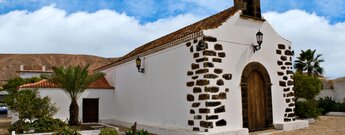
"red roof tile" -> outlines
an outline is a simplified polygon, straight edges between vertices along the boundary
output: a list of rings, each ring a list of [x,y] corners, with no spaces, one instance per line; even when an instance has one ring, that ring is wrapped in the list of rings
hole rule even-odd
[[[44,80],[39,81],[39,82],[27,84],[22,85],[18,88],[59,88],[56,84],[49,82],[50,81],[44,79]],[[103,77],[99,79],[92,83],[88,88],[89,89],[114,89],[114,87],[109,84],[107,80]]]
[[[104,66],[97,69],[95,70],[101,70],[106,69],[115,65],[127,59],[147,51],[158,47],[171,42],[192,34],[197,33],[203,30],[214,29],[220,26],[227,20],[237,12],[239,10],[235,7],[232,7],[213,15],[195,23],[169,34],[150,42],[141,46],[137,48],[131,52],[120,58],[116,61],[110,64]]]

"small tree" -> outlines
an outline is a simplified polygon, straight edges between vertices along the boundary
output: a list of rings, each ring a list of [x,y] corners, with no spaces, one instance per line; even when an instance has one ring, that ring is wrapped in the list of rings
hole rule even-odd
[[[296,72],[293,77],[294,81],[294,88],[296,99],[299,98],[303,98],[309,100],[315,99],[313,98],[320,93],[321,87],[321,82],[318,78],[311,76],[307,76],[302,74],[298,72]]]
[[[7,82],[7,83],[3,85],[3,90],[7,91],[9,93],[5,98],[4,100],[5,102],[8,106],[10,110],[16,110],[16,106],[17,108],[15,101],[17,101],[18,95],[18,87],[24,84],[37,82],[38,80],[39,82],[40,78],[34,77],[32,78],[15,78],[8,81]]]
[[[318,108],[317,103],[314,99],[315,96],[318,95],[321,89],[321,82],[317,77],[304,75],[300,72],[296,72],[293,77],[294,81],[294,86],[296,107],[295,111],[296,115],[300,117],[301,118],[314,118],[318,117],[321,113],[322,110]],[[306,101],[298,101],[299,97],[300,98],[306,99]]]
[[[51,82],[61,87],[71,100],[71,103],[69,108],[70,114],[69,124],[73,126],[79,124],[79,109],[77,101],[81,94],[88,88],[90,84],[102,77],[104,76],[104,73],[97,72],[90,74],[89,74],[88,70],[89,64],[84,67],[79,66],[73,67],[66,67],[68,68],[60,67],[53,67],[53,69],[54,73],[50,75],[44,75],[41,77],[47,79]]]
[[[317,76],[323,73],[323,69],[320,65],[321,62],[324,62],[324,60],[320,58],[323,55],[321,54],[315,54],[316,50],[313,50],[309,49],[305,51],[302,50],[299,57],[297,57],[297,59],[295,62],[294,68],[295,68],[297,72],[302,72],[302,74],[305,70],[307,72],[308,76],[312,76],[312,74],[315,76]]]
[[[22,120],[26,120],[26,119],[30,120],[31,123],[33,119],[44,118],[49,118],[53,116],[57,111],[57,109],[54,105],[50,103],[50,99],[48,96],[41,98],[40,97],[37,90],[33,89],[30,89],[26,90],[20,90],[18,93],[16,100],[12,106],[8,106],[11,108],[16,108],[13,110],[19,113],[19,119]]]

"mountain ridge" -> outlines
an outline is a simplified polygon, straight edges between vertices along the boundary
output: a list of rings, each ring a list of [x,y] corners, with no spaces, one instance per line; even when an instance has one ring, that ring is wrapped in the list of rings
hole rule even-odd
[[[80,54],[0,54],[0,81],[1,81],[12,79],[18,76],[16,72],[20,70],[20,65],[23,65],[25,70],[41,70],[43,65],[44,66],[45,66],[47,70],[48,70],[55,66],[75,66],[79,65],[83,66],[87,64],[90,64],[89,70],[93,70],[103,66],[111,63],[117,60],[117,58],[106,58],[97,56]]]

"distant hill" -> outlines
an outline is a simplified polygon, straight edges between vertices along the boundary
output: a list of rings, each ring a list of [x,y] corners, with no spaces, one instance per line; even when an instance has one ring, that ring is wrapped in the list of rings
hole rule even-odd
[[[88,55],[80,55],[58,54],[0,54],[0,80],[6,80],[11,79],[17,77],[16,71],[20,70],[20,65],[24,65],[24,69],[29,70],[29,69],[34,70],[38,70],[42,69],[42,66],[46,66],[46,69],[50,69],[54,66],[68,66],[83,65],[90,64],[90,69],[92,70],[108,64],[115,61],[118,58],[106,58]],[[1,86],[1,81],[0,84]]]

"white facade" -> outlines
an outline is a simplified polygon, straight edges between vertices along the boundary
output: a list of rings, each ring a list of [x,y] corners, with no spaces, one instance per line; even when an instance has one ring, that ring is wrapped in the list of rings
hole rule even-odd
[[[186,44],[188,42],[193,42],[193,39],[187,41],[160,51],[143,56],[145,65],[145,74],[138,73],[134,60],[121,64],[105,70],[103,72],[107,73],[107,78],[110,83],[115,86],[116,91],[113,104],[110,106],[113,108],[112,119],[107,121],[118,121],[130,123],[136,122],[140,125],[170,129],[191,131],[192,129],[188,122],[189,120],[193,120],[193,115],[190,114],[192,104],[186,100],[186,96],[194,90],[186,86],[186,82],[191,81],[191,77],[187,75],[187,71],[191,71],[191,63],[195,63],[195,59]],[[287,103],[287,99],[292,100],[294,96],[289,96],[283,91],[284,87],[280,86],[282,77],[276,73],[283,70],[288,80],[292,79],[277,63],[281,58],[282,55],[276,55],[279,43],[285,45],[284,49],[291,50],[291,43],[278,35],[267,21],[260,21],[240,18],[240,10],[236,14],[231,17],[222,25],[216,29],[203,31],[203,35],[215,37],[218,41],[216,43],[208,42],[208,48],[212,50],[216,44],[222,44],[223,48],[222,52],[226,54],[221,63],[214,63],[215,67],[209,69],[219,68],[223,70],[223,73],[231,73],[233,78],[229,81],[225,81],[223,86],[219,86],[222,90],[228,88],[229,90],[226,94],[226,100],[219,100],[225,107],[226,112],[217,114],[218,119],[223,119],[227,122],[225,126],[213,126],[213,128],[199,128],[210,133],[216,133],[229,131],[248,132],[243,127],[241,89],[240,85],[242,73],[247,64],[253,62],[257,62],[263,65],[267,70],[272,84],[271,89],[272,102],[273,124],[279,125],[283,128],[286,119],[294,121],[294,115],[288,118],[286,108],[295,108]],[[255,35],[259,30],[264,34],[264,38],[261,50],[254,53],[252,44],[256,44]],[[199,120],[195,120],[194,126],[200,127]],[[216,80],[211,80],[209,85],[216,84]],[[209,115],[215,115],[214,111],[206,114]],[[292,86],[286,86],[288,88],[292,90]],[[199,107],[206,107],[202,103]],[[202,63],[198,65],[202,68]],[[196,39],[200,40],[201,36]],[[284,67],[290,69],[292,67]],[[304,123],[302,127],[307,125]],[[197,77],[202,77],[202,74]],[[291,62],[291,59],[287,60]]]
[[[43,74],[50,74],[53,72],[31,72],[27,71],[25,72],[18,72],[20,78],[26,78],[39,77]]]
[[[248,124],[250,120],[247,115],[249,103],[249,91],[251,90],[248,79],[252,72],[258,72],[262,87],[262,98],[256,98],[264,102],[262,111],[265,123],[261,126],[265,128],[274,126],[279,129],[288,130],[307,127],[308,123],[304,121],[295,121],[294,108],[294,97],[292,75],[292,60],[291,43],[278,35],[267,21],[261,19],[242,16],[242,11],[231,8],[217,16],[194,26],[188,27],[174,33],[173,38],[179,38],[172,41],[163,41],[170,38],[161,38],[151,44],[157,42],[162,44],[154,44],[151,49],[150,43],[129,54],[136,54],[116,61],[113,66],[98,70],[106,73],[105,78],[116,90],[87,90],[78,101],[80,109],[80,116],[82,116],[82,98],[99,98],[99,120],[103,122],[128,126],[137,121],[139,127],[143,127],[153,133],[160,134],[217,134],[248,134],[248,129],[253,130]],[[66,119],[69,115],[69,100],[67,96],[61,89],[39,89],[41,96],[50,96],[52,100],[60,109],[56,117]],[[259,30],[264,34],[263,42],[260,50],[253,52],[253,45],[257,44],[256,35]],[[141,58],[145,72],[139,74],[135,60],[137,56]],[[207,44],[204,51],[198,44],[205,41]],[[220,22],[211,22],[225,16],[230,17]],[[200,29],[208,28],[199,31],[192,29],[202,25],[215,25],[201,27]],[[205,40],[208,36],[217,40]],[[191,30],[195,33],[187,33]],[[183,34],[178,35],[179,31]]]
[[[115,94],[113,89],[88,89],[79,97],[78,101],[79,111],[79,118],[82,123],[83,109],[83,99],[99,99],[99,119],[108,119],[113,118],[111,112],[113,112],[114,111],[112,107],[111,107],[114,101],[113,95]],[[69,98],[66,93],[62,90],[58,88],[40,88],[38,90],[41,97],[49,96],[51,98],[51,102],[58,108],[58,112],[52,117],[57,118],[58,118],[62,120],[68,120],[69,118],[69,107],[71,102]]]
[[[177,46],[145,57],[145,74],[138,73],[134,61],[129,62],[119,66],[115,67],[113,73],[115,77],[113,84],[115,84],[116,94],[115,93],[113,108],[116,108],[113,114],[116,119],[133,123],[137,121],[139,124],[171,127],[186,128],[189,111],[190,106],[185,99],[188,91],[186,87],[186,83],[188,79],[186,72],[190,66],[190,62],[192,58],[183,44]]]

